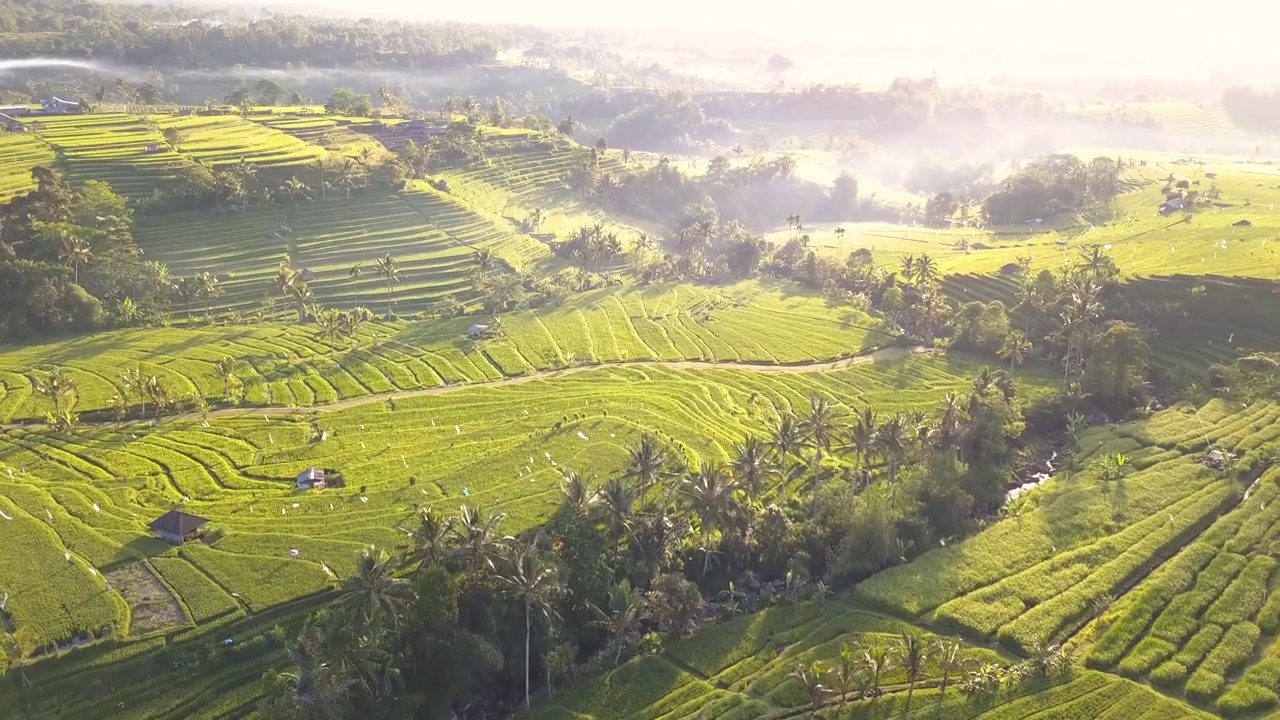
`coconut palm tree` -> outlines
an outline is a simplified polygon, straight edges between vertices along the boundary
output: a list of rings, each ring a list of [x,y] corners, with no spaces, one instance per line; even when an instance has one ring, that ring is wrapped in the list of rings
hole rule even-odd
[[[67,236],[62,239],[63,247],[61,253],[61,259],[73,266],[73,284],[79,285],[78,277],[80,266],[89,262],[93,257],[92,249],[88,242],[82,238],[71,236]]]
[[[861,667],[857,653],[846,643],[842,642],[839,655],[831,674],[831,679],[840,697],[840,707],[844,708],[850,695],[858,686]]]
[[[965,659],[962,654],[962,646],[956,641],[938,637],[934,639],[931,654],[937,664],[941,676],[940,681],[940,699],[944,698],[952,675],[957,677],[964,667]]]
[[[359,263],[357,263],[348,270],[348,276],[352,284],[353,290],[353,302],[358,305],[359,303],[359,282],[364,273],[364,267]]]
[[[336,352],[337,343],[348,331],[348,326],[342,313],[335,309],[330,308],[317,313],[316,319],[320,327],[321,336],[329,343],[331,354]]]
[[[489,274],[497,267],[498,259],[496,255],[488,248],[481,248],[473,251],[472,256],[472,260],[476,265],[481,283],[487,281]]]
[[[405,563],[416,567],[415,574],[427,569],[440,566],[444,563],[452,549],[451,539],[455,537],[453,526],[455,519],[442,516],[437,510],[426,508],[419,511],[419,523],[412,536],[413,545],[406,554]]]
[[[392,284],[399,281],[399,261],[394,258],[389,252],[384,257],[377,260],[375,267],[375,272],[387,282],[387,320],[393,319],[392,310]]]
[[[645,432],[641,437],[637,444],[628,451],[628,460],[622,477],[637,482],[641,494],[645,493],[668,475],[669,456],[665,447],[651,435]]]
[[[908,283],[914,282],[916,271],[916,259],[914,254],[906,254],[901,259],[901,273],[904,280]]]
[[[924,288],[931,287],[935,284],[939,277],[937,264],[927,253],[923,253],[915,262],[915,266],[914,275],[917,286]]]
[[[451,543],[453,547],[452,555],[464,569],[467,585],[479,584],[495,571],[507,539],[498,535],[499,527],[506,517],[505,513],[488,514],[483,509],[462,505],[456,522],[451,525]]]
[[[887,646],[877,643],[861,648],[860,662],[867,685],[867,694],[876,697],[880,695],[880,686],[885,675],[892,669],[894,656]]]
[[[879,424],[876,433],[876,443],[878,451],[883,455],[888,463],[889,479],[891,483],[896,479],[899,464],[906,452],[908,444],[907,424],[904,416],[898,412],[891,415]]]
[[[800,423],[796,420],[795,416],[788,413],[780,418],[771,431],[770,445],[782,462],[801,460],[801,453],[804,446],[804,435]],[[794,477],[794,472],[784,472],[783,488],[785,489],[786,482]]]
[[[144,417],[146,413],[146,399],[145,386],[146,380],[139,366],[135,367],[125,372],[122,376],[122,391],[126,396],[131,393],[138,397],[141,407],[141,413]]]
[[[236,362],[232,358],[224,356],[221,360],[215,361],[214,366],[215,370],[222,381],[224,390],[224,395],[229,402],[233,400],[232,393],[232,386],[236,379],[235,374]]]
[[[959,395],[953,392],[948,392],[945,396],[937,411],[938,419],[938,427],[936,437],[938,446],[945,449],[953,446],[962,433],[963,411],[963,403]]]
[[[341,581],[337,603],[347,618],[366,628],[375,627],[384,622],[394,626],[398,621],[398,615],[407,604],[408,586],[405,580],[396,577],[390,555],[377,547],[362,549],[357,555],[355,572]]]
[[[585,517],[600,500],[600,492],[591,486],[590,481],[582,477],[572,470],[563,470],[560,489],[564,497],[563,505],[571,509],[575,516],[579,518]]]
[[[824,664],[820,661],[814,661],[810,663],[799,662],[788,675],[788,677],[797,680],[804,689],[809,701],[811,711],[816,712],[821,706],[822,701],[829,690],[824,683],[828,672]]]
[[[756,435],[751,435],[734,448],[734,457],[730,464],[734,477],[750,499],[754,501],[761,495],[767,482],[779,473],[773,461],[773,453],[768,444]]]
[[[1005,338],[997,354],[1004,359],[1008,359],[1010,364],[1009,371],[1012,375],[1015,365],[1025,363],[1032,346],[1026,335],[1019,331],[1009,332]]]
[[[823,396],[815,394],[810,396],[810,406],[799,424],[806,445],[814,450],[814,456],[811,472],[812,487],[811,492],[812,500],[816,502],[821,471],[821,464],[824,451],[829,450],[835,431],[835,425],[829,400]]]
[[[600,493],[600,499],[607,513],[607,519],[613,539],[615,563],[619,557],[621,537],[632,527],[635,502],[640,498],[639,488],[622,477],[614,477],[605,483]]]
[[[50,401],[53,405],[53,417],[62,418],[64,407],[74,405],[76,390],[75,382],[63,367],[54,367],[46,371],[38,373],[33,373],[35,381],[34,386],[35,391]]]
[[[359,332],[363,325],[369,322],[373,319],[373,315],[368,308],[361,306],[357,306],[347,311],[342,317],[342,321],[346,327],[346,333],[352,337],[354,343],[354,347],[358,352],[360,345],[360,337]]]
[[[908,685],[908,692],[904,707],[904,716],[908,713],[915,685],[929,660],[929,648],[920,637],[908,631],[902,631],[898,637],[895,652],[896,658],[906,674]]]
[[[242,201],[242,213],[247,207],[247,200],[249,196],[250,180],[256,181],[258,177],[258,170],[255,164],[249,163],[242,156],[238,166],[238,171],[240,178],[240,182]]]
[[[730,498],[737,485],[719,466],[701,463],[694,471],[682,479],[682,493],[690,512],[698,518],[700,531],[703,541],[704,560],[701,574],[705,578],[711,554],[711,537],[716,530],[723,526],[728,517],[731,505]]]
[[[614,664],[619,662],[627,632],[642,619],[644,607],[643,595],[631,586],[630,581],[625,578],[609,592],[608,612],[593,604],[589,604],[597,619],[592,623],[606,629],[616,645]]]
[[[525,708],[529,708],[531,697],[530,663],[531,653],[531,633],[532,617],[535,612],[548,621],[558,617],[552,600],[560,587],[556,569],[545,564],[536,553],[536,539],[520,549],[497,578],[506,596],[522,604],[524,608],[525,638],[524,676],[525,684]]]
[[[853,453],[860,459],[864,466],[870,465],[877,449],[876,440],[878,429],[877,419],[873,410],[868,406],[864,406],[855,416],[853,422],[847,432],[847,440],[842,449]]]

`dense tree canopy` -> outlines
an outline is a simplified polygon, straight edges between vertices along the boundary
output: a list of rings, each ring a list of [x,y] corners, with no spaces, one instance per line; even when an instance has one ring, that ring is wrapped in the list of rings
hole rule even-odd
[[[83,57],[141,66],[195,68],[228,67],[236,64],[277,66],[289,63],[328,66],[359,64],[389,64],[408,67],[491,60],[506,41],[502,33],[477,26],[315,18],[274,14],[252,20],[172,5],[119,5],[71,0],[46,0],[36,3],[19,0],[0,0],[0,32],[6,39],[0,46],[0,57],[26,57],[46,55]]]

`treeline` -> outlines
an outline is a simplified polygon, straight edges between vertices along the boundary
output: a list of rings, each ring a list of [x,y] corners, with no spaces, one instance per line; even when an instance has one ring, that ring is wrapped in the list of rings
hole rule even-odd
[[[105,182],[89,181],[77,192],[53,171],[39,166],[33,172],[37,188],[0,206],[0,339],[7,340],[42,332],[97,329],[117,320],[128,324],[158,320],[167,313],[167,301],[173,285],[162,262],[144,261],[133,239],[133,214],[123,198],[116,195]]]
[[[271,15],[250,21],[227,16],[212,17],[207,10],[171,5],[120,5],[78,0],[44,0],[35,4],[21,0],[0,0],[0,32],[7,36],[0,50],[0,57],[75,56],[139,66],[195,68],[229,67],[235,65],[281,66],[288,62],[325,67],[355,65],[383,65],[407,68],[491,61],[509,40],[501,31],[478,26],[319,18],[293,15]]]
[[[680,171],[665,156],[652,166],[619,171],[606,168],[601,160],[610,152],[602,139],[591,154],[583,156],[566,178],[570,186],[606,206],[628,213],[655,218],[674,228],[690,230],[697,221],[713,216],[726,222],[734,221],[747,228],[763,230],[775,224],[778,217],[798,211],[808,218],[833,221],[853,218],[866,208],[859,203],[857,181],[843,174],[829,187],[796,177],[794,159],[787,155],[766,161],[758,157],[743,161],[744,148],[737,146],[734,161],[722,155],[708,160],[705,173],[696,176]],[[632,153],[624,148],[619,155],[628,166]]]
[[[933,409],[890,413],[854,406],[847,415],[825,396],[813,396],[804,408],[777,417],[766,432],[741,439],[727,464],[691,460],[679,447],[645,435],[630,447],[624,468],[602,481],[564,470],[559,505],[547,522],[513,537],[505,536],[503,514],[467,505],[450,517],[424,508],[407,544],[392,553],[375,549],[359,554],[356,572],[341,582],[338,600],[315,616],[290,645],[290,671],[268,673],[261,717],[503,717],[553,687],[615,666],[633,655],[659,652],[667,641],[691,633],[701,625],[774,605],[816,599],[923,552],[974,527],[975,519],[1000,507],[1024,426],[1016,384],[1000,370],[980,372],[966,392],[951,394]]]
[[[1074,212],[1086,209],[1091,205],[1108,201],[1120,192],[1120,174],[1124,167],[1122,160],[1096,156],[1089,164],[1072,154],[1052,154],[1035,160],[1018,170],[1005,181],[1003,188],[986,198],[982,205],[982,212],[988,224],[1017,224],[1043,220],[1064,212]],[[949,218],[949,214],[933,213],[930,218],[940,223]]]
[[[1222,107],[1234,123],[1243,129],[1255,132],[1272,133],[1280,131],[1280,91],[1261,91],[1246,87],[1235,86],[1224,90],[1221,100]]]

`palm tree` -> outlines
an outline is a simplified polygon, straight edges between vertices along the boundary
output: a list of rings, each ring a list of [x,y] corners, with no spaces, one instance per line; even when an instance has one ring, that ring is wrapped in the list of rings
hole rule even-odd
[[[778,455],[780,460],[785,461],[791,459],[799,460],[801,456],[801,451],[804,446],[804,436],[800,425],[792,414],[786,414],[772,427],[770,445]],[[790,477],[784,477],[783,487]],[[794,477],[793,473],[784,473],[784,475]]]
[[[931,287],[938,279],[938,269],[934,259],[925,252],[916,260],[915,267],[915,278],[917,286],[922,287]]]
[[[406,555],[405,562],[416,566],[415,573],[443,564],[451,550],[450,541],[454,534],[453,530],[454,518],[444,518],[438,511],[429,508],[419,511],[419,524],[412,535],[413,543],[412,547]]]
[[[883,677],[892,669],[893,655],[886,646],[876,643],[862,649],[860,660],[862,670],[867,682],[869,692],[873,697],[880,695],[880,687]]]
[[[847,702],[849,694],[853,692],[858,683],[861,672],[858,656],[847,643],[842,642],[837,663],[832,673],[832,678],[840,695],[840,707],[844,708]]]
[[[135,394],[139,399],[141,407],[141,413],[144,417],[146,413],[146,399],[145,386],[146,380],[141,371],[140,366],[135,366],[134,368],[126,371],[122,376],[122,391],[126,396],[130,393]]]
[[[901,631],[896,649],[896,656],[906,674],[908,685],[908,692],[904,707],[904,716],[908,713],[915,685],[920,675],[924,670],[929,658],[929,647],[916,635],[908,631]]]
[[[812,500],[816,503],[823,454],[824,450],[829,450],[834,434],[834,424],[829,401],[826,397],[814,394],[810,398],[810,406],[800,424],[805,444],[814,450],[814,458],[811,470],[812,482]]]
[[[467,584],[478,584],[485,579],[486,575],[496,570],[496,559],[501,556],[505,539],[498,536],[498,528],[506,517],[506,513],[487,514],[483,509],[462,505],[457,522],[451,525],[453,554],[465,571]]]
[[[375,267],[376,273],[381,277],[386,280],[387,286],[387,320],[393,319],[392,310],[392,286],[394,282],[398,282],[399,268],[399,261],[394,258],[389,252],[384,257],[377,260]]]
[[[357,306],[347,311],[342,317],[342,321],[346,328],[345,333],[352,337],[355,349],[358,351],[360,346],[360,337],[359,332],[362,326],[373,319],[373,315],[368,308],[361,306]]]
[[[895,480],[899,463],[907,450],[907,425],[903,414],[895,413],[880,423],[876,433],[876,444],[878,449],[884,456],[888,463],[889,479],[891,483]]]
[[[767,481],[779,473],[773,461],[772,452],[767,443],[757,436],[751,435],[734,448],[734,458],[731,463],[731,469],[736,480],[746,492],[748,498],[754,501],[760,496]]]
[[[375,627],[387,619],[394,625],[397,621],[398,613],[404,608],[407,601],[408,584],[393,574],[394,566],[389,555],[384,551],[375,547],[369,550],[362,549],[357,555],[356,572],[342,580],[337,601],[345,616],[366,628]]]
[[[615,564],[619,558],[621,537],[632,527],[634,505],[640,494],[639,489],[621,477],[614,477],[605,483],[600,493],[600,499],[606,509],[608,521],[613,540]]]
[[[590,481],[580,476],[572,470],[564,470],[560,488],[564,498],[564,505],[572,510],[575,516],[579,518],[585,517],[600,500],[600,492],[591,486]]]
[[[642,435],[638,443],[628,451],[628,460],[623,477],[637,482],[641,494],[645,493],[668,474],[667,467],[669,459],[666,448],[651,435],[647,433]]]
[[[247,207],[247,201],[249,194],[249,181],[258,179],[258,170],[255,164],[248,163],[243,156],[239,161],[238,169],[240,180],[242,200],[242,213]]]
[[[353,302],[358,305],[359,303],[359,282],[364,273],[364,267],[359,263],[357,263],[348,270],[348,276],[351,281],[353,288]]]
[[[510,563],[506,573],[499,574],[498,579],[507,596],[523,604],[525,620],[525,660],[524,664],[525,686],[525,708],[529,708],[531,696],[530,666],[531,650],[531,616],[536,612],[548,620],[558,617],[553,604],[553,598],[560,585],[555,568],[543,564],[535,552],[535,542],[531,542],[520,550]]]
[[[737,158],[738,164],[740,167],[741,163],[741,157],[745,150],[744,146],[740,144],[735,144],[731,149]]]
[[[729,512],[731,494],[737,487],[735,482],[725,474],[720,467],[704,463],[700,463],[696,470],[685,477],[682,483],[682,490],[690,511],[699,519],[699,529],[703,539],[704,562],[701,575],[705,578],[711,554],[711,536],[726,520]]]
[[[54,367],[44,373],[33,373],[35,379],[34,388],[36,392],[52,402],[54,408],[53,416],[60,419],[63,415],[64,404],[74,405],[76,389],[74,381],[63,367]]]
[[[321,330],[321,335],[330,345],[331,354],[336,352],[336,344],[348,331],[349,327],[344,316],[340,311],[331,308],[317,313],[316,318]]]
[[[215,370],[222,381],[224,389],[224,395],[229,402],[233,400],[232,395],[232,385],[236,379],[235,375],[236,361],[229,357],[224,357],[214,363]]]
[[[937,437],[938,445],[943,448],[951,448],[962,433],[963,410],[961,397],[953,392],[948,392],[944,397],[942,405],[938,409],[938,426]]]
[[[906,254],[901,259],[902,276],[906,282],[911,283],[915,277],[916,260],[914,254]]]
[[[64,237],[61,255],[62,260],[71,264],[73,268],[73,283],[79,285],[78,275],[81,264],[88,263],[93,257],[92,249],[88,242],[82,238],[76,237]]]
[[[821,705],[823,697],[827,694],[827,688],[823,682],[827,674],[827,669],[821,661],[814,661],[810,663],[799,662],[787,676],[798,681],[804,689],[809,699],[811,711],[816,712]]]
[[[1001,358],[1008,359],[1010,363],[1009,373],[1013,373],[1016,364],[1021,364],[1025,362],[1031,349],[1031,345],[1026,335],[1017,330],[1006,335],[998,354]]]
[[[643,595],[631,586],[630,581],[625,578],[609,592],[608,613],[593,604],[589,604],[597,619],[592,623],[606,628],[616,645],[614,664],[619,662],[626,634],[642,617],[644,605]]]
[[[210,301],[214,298],[219,297],[223,294],[223,289],[219,284],[216,275],[206,271],[203,271],[196,274],[194,278],[197,296],[202,297],[205,301],[206,318],[211,317],[211,305]]]
[[[856,416],[848,431],[848,439],[843,449],[854,452],[861,460],[864,466],[871,464],[876,448],[876,441],[878,429],[877,419],[873,410],[868,406],[864,406]]]
[[[944,698],[952,675],[958,675],[963,668],[965,659],[962,654],[962,646],[958,642],[942,638],[935,638],[932,650],[932,654],[937,664],[941,674],[940,691],[940,699]]]
[[[480,248],[472,252],[472,261],[476,264],[481,283],[484,283],[487,279],[489,274],[497,267],[498,259],[489,248]]]

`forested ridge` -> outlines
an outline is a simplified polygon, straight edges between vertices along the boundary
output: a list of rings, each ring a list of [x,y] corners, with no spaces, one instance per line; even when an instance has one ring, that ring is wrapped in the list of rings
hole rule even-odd
[[[506,41],[505,33],[490,27],[273,15],[251,20],[182,6],[130,6],[66,0],[50,0],[34,3],[17,0],[0,0],[0,57],[17,58],[48,56],[98,59],[139,66],[191,68],[227,67],[236,64],[274,66],[303,63],[316,66],[385,65],[415,67],[491,60]]]

